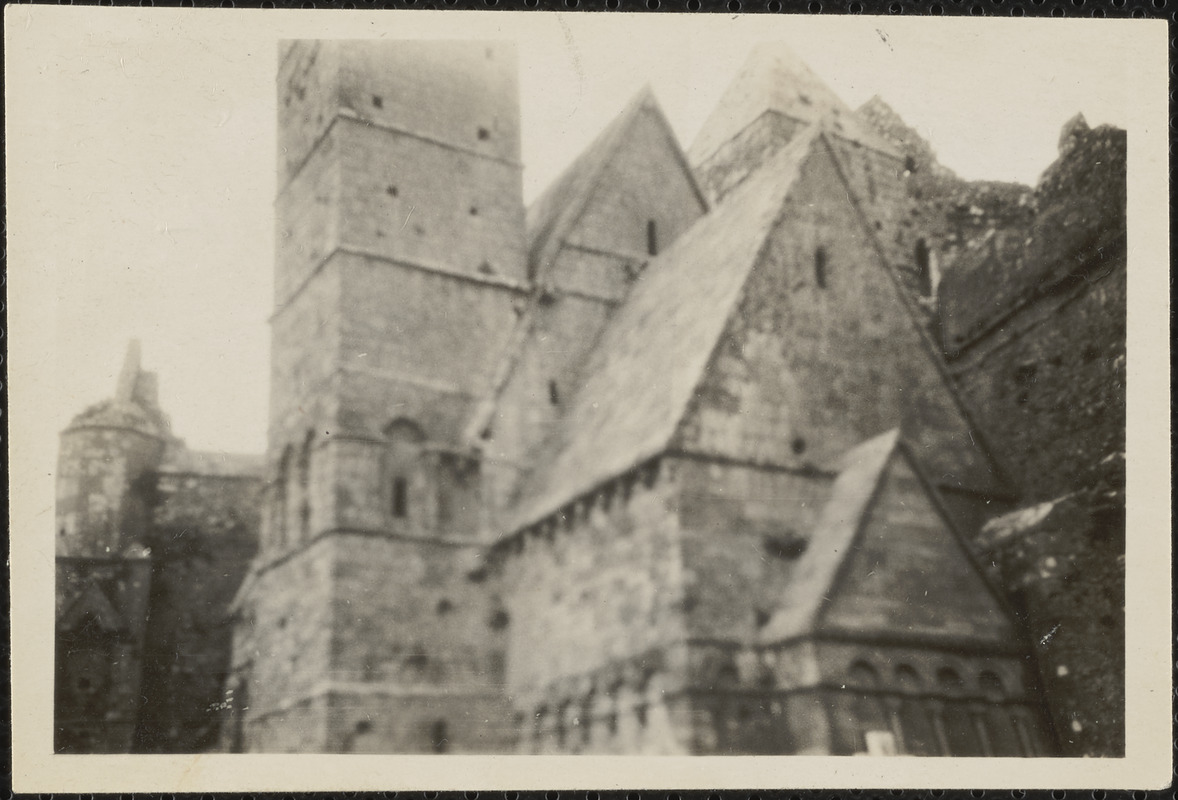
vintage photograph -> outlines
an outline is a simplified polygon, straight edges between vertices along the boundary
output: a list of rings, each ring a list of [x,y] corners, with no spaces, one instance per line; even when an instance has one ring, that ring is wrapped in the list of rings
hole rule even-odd
[[[407,36],[393,24],[351,37],[287,31],[186,45],[93,35],[59,68],[109,72],[77,121],[65,122],[71,88],[47,99],[46,146],[61,169],[106,158],[127,181],[45,191],[142,220],[44,249],[56,283],[52,459],[53,507],[41,520],[54,565],[52,747],[54,754],[433,754],[734,756],[1125,757],[1126,751],[1128,168],[1134,137],[1127,35],[1084,50],[1108,28],[1032,26],[946,38],[945,29],[860,21],[837,45],[788,22],[703,43],[670,24],[658,52],[619,59],[606,34],[564,14],[545,40],[500,26]],[[104,142],[141,104],[120,95],[184,72],[133,150]],[[92,310],[98,284],[121,296],[114,314]],[[203,68],[232,52],[239,81],[221,84],[226,65]],[[980,60],[1000,35],[1012,59]]]

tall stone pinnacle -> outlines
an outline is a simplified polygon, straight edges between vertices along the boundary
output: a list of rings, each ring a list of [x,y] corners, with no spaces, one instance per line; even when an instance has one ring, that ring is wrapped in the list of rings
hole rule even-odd
[[[688,152],[689,162],[697,165],[710,156],[722,145],[766,112],[775,112],[802,123],[809,124],[829,115],[850,116],[850,109],[784,42],[767,42],[757,45],[704,124]]]
[[[139,339],[131,339],[128,344],[123,364],[117,381],[115,399],[121,403],[130,403],[135,402],[136,388],[141,370],[141,347]]]

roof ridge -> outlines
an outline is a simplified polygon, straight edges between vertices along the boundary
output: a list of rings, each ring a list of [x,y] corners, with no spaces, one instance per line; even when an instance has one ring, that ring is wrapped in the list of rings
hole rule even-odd
[[[846,175],[846,168],[836,148],[826,141],[826,146],[833,159],[836,171],[871,246],[875,251],[925,352],[954,406],[969,428],[969,434],[990,470],[997,488],[1002,493],[1011,494],[1013,483],[994,455],[986,434],[981,426],[977,424],[972,413],[958,393],[948,369],[937,353],[929,334],[922,324],[910,296],[904,289],[900,277],[890,261],[875,229],[869,222],[861,200],[856,194]]]

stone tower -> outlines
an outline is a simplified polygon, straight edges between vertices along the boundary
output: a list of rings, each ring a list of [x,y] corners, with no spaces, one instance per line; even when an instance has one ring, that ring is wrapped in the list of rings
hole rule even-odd
[[[504,615],[492,587],[467,577],[469,558],[482,530],[479,464],[459,446],[467,419],[490,383],[492,370],[516,320],[526,278],[516,61],[512,47],[498,43],[285,42],[279,52],[277,233],[268,466],[271,483],[261,555],[240,596],[241,624],[235,666],[238,697],[249,697],[238,744],[242,749],[395,752],[492,751],[510,747],[510,714],[500,707]]]
[[[140,698],[140,667],[143,660],[152,564],[145,544],[150,514],[139,488],[163,460],[170,435],[168,422],[157,405],[155,375],[141,371],[139,343],[130,343],[114,397],[90,407],[73,419],[61,436],[57,475],[56,530],[56,643],[55,750],[59,752],[128,752],[133,744]]]
[[[169,424],[158,406],[156,376],[140,369],[140,347],[138,341],[130,342],[113,398],[91,407],[74,418],[62,434],[59,455],[56,514],[57,520],[57,555],[71,557],[116,556],[141,545],[147,518],[132,489],[136,481],[161,464],[169,436]]]

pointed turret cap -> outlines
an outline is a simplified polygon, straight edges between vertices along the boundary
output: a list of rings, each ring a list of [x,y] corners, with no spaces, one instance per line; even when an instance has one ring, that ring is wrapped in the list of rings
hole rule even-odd
[[[702,127],[688,153],[690,162],[699,163],[766,111],[773,111],[806,123],[813,123],[833,110],[850,113],[844,102],[783,42],[766,42],[756,46],[740,71],[723,95],[720,102]]]
[[[127,403],[134,402],[137,385],[141,371],[141,346],[138,339],[131,339],[128,344],[122,368],[119,374],[115,395],[115,399],[120,402]]]
[[[826,119],[838,120],[842,135],[871,146],[883,145],[879,137],[864,131],[854,118],[851,110],[834,92],[789,46],[782,42],[766,42],[756,46],[741,70],[725,92],[716,108],[704,124],[688,152],[689,161],[694,165],[699,165],[725,143],[767,112],[777,113],[807,125]]]

